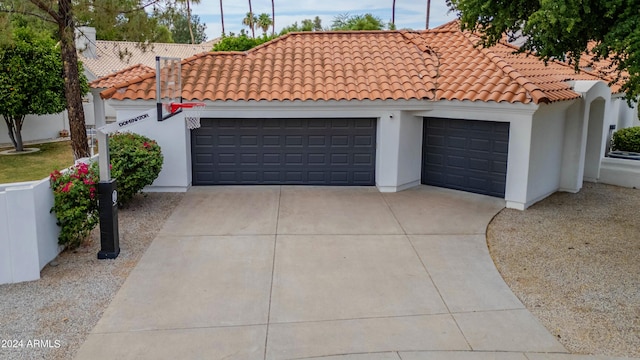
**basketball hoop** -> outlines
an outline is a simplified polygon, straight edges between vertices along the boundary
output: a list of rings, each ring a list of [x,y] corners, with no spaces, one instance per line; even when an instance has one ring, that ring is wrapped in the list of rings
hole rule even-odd
[[[204,108],[206,104],[199,102],[194,102],[190,103],[170,103],[170,111],[172,114],[177,112],[178,110],[183,109],[185,116],[185,120],[189,129],[192,130],[200,127],[200,122],[201,112]]]

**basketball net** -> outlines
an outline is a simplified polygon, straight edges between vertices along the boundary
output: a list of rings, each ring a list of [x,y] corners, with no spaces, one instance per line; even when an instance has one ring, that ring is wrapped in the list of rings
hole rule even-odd
[[[201,112],[204,108],[204,104],[200,105],[197,105],[190,108],[184,108],[185,115],[185,119],[187,124],[187,127],[191,130],[198,128],[201,126],[200,120],[201,116]]]
[[[170,109],[171,113],[175,113],[180,109],[182,109],[184,113],[184,117],[188,128],[191,130],[201,127],[200,119],[202,110],[206,107],[204,103],[193,102],[195,103],[174,103],[170,104]]]

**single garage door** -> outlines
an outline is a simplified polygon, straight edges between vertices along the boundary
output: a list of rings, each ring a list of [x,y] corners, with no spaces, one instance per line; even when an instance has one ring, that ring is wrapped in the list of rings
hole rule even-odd
[[[504,197],[505,192],[509,135],[509,123],[437,118],[424,118],[423,136],[422,184],[438,186],[499,197]]]
[[[326,185],[375,185],[376,119],[351,118],[339,119],[201,119],[201,127],[192,131],[192,181],[194,185],[275,184]]]

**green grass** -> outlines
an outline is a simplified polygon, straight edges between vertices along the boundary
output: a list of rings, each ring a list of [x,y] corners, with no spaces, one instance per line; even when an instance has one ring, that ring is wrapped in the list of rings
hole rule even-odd
[[[24,147],[35,147],[41,149],[38,152],[20,155],[0,155],[0,183],[7,183],[36,180],[42,179],[48,176],[53,170],[66,168],[74,164],[73,154],[71,148],[70,141],[57,142],[29,145]],[[0,151],[6,150],[9,148],[2,148]]]

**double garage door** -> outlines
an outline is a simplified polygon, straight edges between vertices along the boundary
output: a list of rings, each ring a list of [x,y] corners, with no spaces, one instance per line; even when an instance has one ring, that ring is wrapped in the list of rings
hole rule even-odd
[[[424,118],[422,180],[423,184],[438,186],[499,197],[505,197],[509,135],[509,123],[437,118]]]
[[[201,127],[192,131],[192,185],[234,185],[281,184],[330,185],[375,185],[376,119],[346,118],[344,119],[201,119]]]
[[[194,185],[280,184],[305,185],[375,185],[376,119],[364,118],[343,118],[339,119],[202,119],[200,128],[192,131],[192,177]],[[504,197],[506,180],[509,134],[509,123],[438,118],[424,118],[422,156],[422,183],[437,186],[500,197]]]

